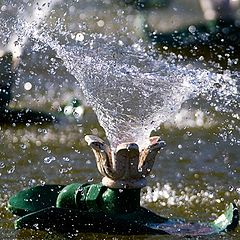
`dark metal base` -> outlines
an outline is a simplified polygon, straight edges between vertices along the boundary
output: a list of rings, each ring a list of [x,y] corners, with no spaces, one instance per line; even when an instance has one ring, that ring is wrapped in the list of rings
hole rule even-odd
[[[239,219],[238,210],[234,204],[230,204],[227,210],[219,218],[212,222],[203,223],[195,222],[191,223],[180,220],[172,220],[158,215],[140,206],[136,198],[140,193],[140,189],[131,189],[131,191],[122,189],[110,189],[100,184],[81,184],[77,183],[66,186],[58,185],[47,185],[34,187],[26,190],[21,191],[9,199],[8,210],[21,217],[14,222],[17,229],[26,228],[39,230],[54,231],[62,233],[93,232],[107,232],[113,234],[163,234],[185,236],[196,236],[213,234],[233,230],[237,227]],[[125,201],[122,205],[118,203],[125,199]],[[125,191],[123,198],[119,197]],[[129,202],[131,198],[132,195],[132,203]]]

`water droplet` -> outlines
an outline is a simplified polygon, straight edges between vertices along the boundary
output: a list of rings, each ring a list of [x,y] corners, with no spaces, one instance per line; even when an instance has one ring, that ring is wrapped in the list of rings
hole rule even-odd
[[[27,91],[31,90],[32,86],[32,85],[30,82],[26,82],[24,85],[24,89]]]
[[[45,185],[46,182],[44,180],[40,180],[40,183],[42,186]]]
[[[15,166],[13,166],[7,171],[8,173],[9,174],[10,174],[14,172],[15,170]]]
[[[57,159],[53,156],[48,156],[50,157],[45,157],[44,159],[44,163],[49,164]]]
[[[83,33],[77,33],[75,37],[75,40],[78,41],[83,41],[84,40],[84,36]]]
[[[5,167],[5,163],[4,162],[0,162],[0,169]]]
[[[88,160],[86,162],[87,165],[91,164],[91,162],[92,161]]]
[[[182,149],[182,145],[180,143],[178,146],[178,149]]]
[[[35,185],[36,184],[36,180],[34,179],[30,179],[28,183],[28,184],[30,187]]]
[[[27,145],[25,144],[21,144],[20,147],[21,149],[25,150],[27,147]]]
[[[64,114],[68,116],[72,114],[73,112],[73,107],[71,106],[66,106],[64,109]]]
[[[191,25],[191,27],[190,25],[188,29],[189,31],[189,32],[193,33],[191,34],[195,33],[196,29],[197,28],[193,25]]]
[[[88,179],[89,184],[91,182],[93,182],[93,180],[95,179],[92,178]]]
[[[65,162],[69,162],[71,160],[67,157],[63,157],[63,159]]]
[[[99,27],[103,27],[105,24],[106,23],[102,20],[99,20],[97,23],[97,24]]]
[[[71,170],[72,170],[72,167],[68,167],[70,168],[63,168],[59,169],[59,173],[64,174],[62,173],[66,173]]]

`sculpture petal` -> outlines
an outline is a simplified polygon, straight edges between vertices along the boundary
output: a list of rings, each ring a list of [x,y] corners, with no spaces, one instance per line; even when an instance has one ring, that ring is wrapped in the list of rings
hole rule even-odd
[[[133,143],[123,143],[117,146],[117,148],[115,158],[115,167],[116,171],[118,174],[118,178],[125,179],[134,179],[139,178],[138,170],[139,154],[139,148],[137,144]]]
[[[139,167],[138,165],[139,171],[141,171],[143,175],[147,176],[150,172],[152,169],[155,159],[156,155],[157,155],[159,150],[165,146],[166,144],[165,142],[161,140],[159,136],[152,136],[154,137],[150,137],[150,145],[146,148],[143,149],[140,154]]]
[[[96,159],[97,167],[100,173],[104,176],[112,177],[112,163],[111,150],[109,146],[100,138],[96,136],[92,135],[86,135],[85,138],[85,140],[92,149],[94,153]]]

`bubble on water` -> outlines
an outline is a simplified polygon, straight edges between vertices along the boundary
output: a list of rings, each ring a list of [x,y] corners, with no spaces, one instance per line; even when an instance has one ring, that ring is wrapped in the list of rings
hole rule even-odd
[[[1,8],[2,13],[3,12],[7,10],[7,6],[6,5],[2,5]]]
[[[67,115],[67,116],[72,114],[74,109],[72,106],[66,106],[64,109],[64,114]]]
[[[191,27],[190,25],[188,29],[190,31],[188,32],[195,33],[196,29],[197,28],[193,25],[191,25]]]
[[[84,112],[84,107],[80,106],[79,106],[75,108],[73,114],[75,118],[81,118],[83,116]]]
[[[88,165],[90,165],[92,163],[91,160],[86,160],[85,164],[86,163]]]
[[[41,146],[42,142],[40,140],[36,140],[35,144],[37,145],[35,146],[39,146],[37,147]]]

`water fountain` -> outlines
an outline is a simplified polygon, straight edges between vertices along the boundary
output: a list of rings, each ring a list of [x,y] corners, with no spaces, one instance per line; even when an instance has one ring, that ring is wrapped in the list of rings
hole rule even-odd
[[[234,229],[238,223],[238,212],[235,204],[231,204],[224,214],[211,223],[190,223],[179,220],[172,220],[159,216],[140,206],[140,189],[146,185],[146,177],[150,172],[157,153],[164,145],[158,136],[149,139],[150,133],[162,123],[172,118],[180,108],[183,102],[201,93],[210,99],[217,88],[219,97],[223,102],[215,108],[231,111],[231,106],[237,103],[237,77],[230,73],[218,74],[202,69],[197,69],[192,66],[182,64],[177,65],[166,59],[155,59],[139,44],[128,46],[113,36],[104,36],[100,34],[82,35],[80,43],[67,38],[72,35],[63,35],[68,44],[64,44],[50,36],[49,31],[41,32],[31,32],[31,37],[39,42],[50,46],[63,61],[66,67],[76,78],[79,82],[88,104],[92,106],[96,113],[101,124],[104,128],[111,146],[106,145],[100,138],[87,135],[86,140],[93,149],[99,171],[104,177],[101,184],[82,184],[78,183],[67,185],[43,185],[21,191],[10,199],[8,207],[11,211],[20,216],[16,223],[17,228],[27,227],[36,229],[53,230],[71,232],[91,231],[117,233],[141,233],[187,235],[203,235],[217,233]]]

